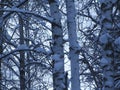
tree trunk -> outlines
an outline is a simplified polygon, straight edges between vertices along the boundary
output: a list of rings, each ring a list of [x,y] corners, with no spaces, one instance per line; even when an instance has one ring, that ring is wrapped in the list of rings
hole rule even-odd
[[[2,29],[3,25],[2,27],[3,23],[3,17],[2,19],[3,12],[0,12],[0,56],[2,56],[3,52],[3,31]],[[2,90],[2,59],[0,59],[0,90]],[[3,9],[4,7],[5,6],[0,6],[0,9]],[[5,0],[1,0],[0,3],[3,3],[4,1]]]
[[[30,78],[31,74],[30,66],[28,65],[27,68],[27,79],[29,79],[27,83],[27,86],[28,90],[32,89],[31,88],[31,78],[30,80],[31,76]],[[26,32],[26,38],[30,38],[29,34],[30,36],[29,27],[29,21],[24,22],[26,23],[26,28],[25,26],[26,30],[25,28]],[[30,53],[28,52],[26,52],[26,59],[28,64],[30,63]],[[29,44],[30,44],[28,39],[27,41],[26,39],[26,44],[29,48]],[[29,18],[26,19],[29,20]]]
[[[3,46],[2,45],[3,41],[2,32],[2,26],[0,25],[0,55],[2,55],[3,51]],[[0,59],[0,90],[2,90],[2,59]],[[0,19],[0,24],[1,24],[2,21]],[[0,16],[1,16],[1,15],[0,14]]]
[[[115,70],[114,78],[115,76],[114,80],[115,90],[120,90],[120,0],[116,0],[117,2],[113,5],[115,5],[117,9],[117,13],[114,14],[117,14],[113,17],[115,18],[111,20],[115,20],[112,22],[115,22],[115,26],[114,24],[115,28],[114,33],[113,32],[115,40],[114,41],[114,61],[115,59],[114,63],[115,61],[114,70],[115,68],[114,72]]]
[[[30,42],[29,37],[30,39],[30,35],[29,28],[30,24],[29,20],[30,22],[30,17],[28,16],[24,18],[26,18],[26,21],[24,21],[25,25],[25,38],[27,38],[25,41],[25,42],[27,46],[28,48],[30,44]],[[31,90],[32,86],[31,81],[31,69],[30,71],[31,66],[28,65],[26,68],[27,72],[26,73],[27,80],[26,87],[27,85],[27,90]],[[31,63],[30,62],[30,52],[28,51],[29,52],[25,52],[26,65],[27,64]],[[26,7],[27,5],[26,10],[28,11],[31,7],[32,6],[28,4],[33,2],[33,0],[29,1],[31,2],[27,2]]]
[[[75,3],[74,5],[74,0],[65,0],[66,2],[67,16],[67,23],[68,29],[69,43],[70,47],[68,48],[70,49],[69,54],[69,58],[71,62],[71,90],[80,90],[80,79],[79,74],[80,76],[79,71],[79,55],[80,49],[79,45],[77,41],[76,24],[75,18],[76,14]]]
[[[20,90],[25,90],[25,55],[24,51],[20,51]],[[23,21],[20,15],[19,18],[19,22],[20,26],[19,27],[20,41],[20,45],[23,45],[24,43],[24,36],[23,25]]]
[[[113,43],[114,43],[115,36],[114,33],[115,31],[113,27],[113,22],[114,24],[113,19],[115,17],[112,17],[113,13],[113,6],[116,2],[116,0],[102,0],[100,1],[101,5],[101,12],[100,23],[102,31],[100,37],[99,41],[100,41],[102,49],[101,55],[102,53],[102,58],[100,62],[101,62],[101,66],[103,70],[103,89],[101,90],[116,90],[114,86],[114,75],[115,71],[114,69],[115,57],[115,53],[114,48],[115,48]]]
[[[59,7],[57,1],[55,0],[49,0],[50,8],[51,16],[54,20],[52,24],[52,33],[53,43],[52,41],[53,45],[52,49],[53,51],[53,58],[52,56],[53,62],[53,84],[54,90],[65,90],[65,82],[64,77],[65,79],[64,72],[64,60],[63,45],[63,31],[61,25],[61,17],[58,7]],[[55,23],[57,24],[54,24]]]

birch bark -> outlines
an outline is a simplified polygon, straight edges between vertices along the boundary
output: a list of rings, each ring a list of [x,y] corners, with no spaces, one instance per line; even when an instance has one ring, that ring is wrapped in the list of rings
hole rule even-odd
[[[77,36],[76,27],[76,23],[75,19],[76,13],[75,7],[74,0],[65,0],[66,2],[67,16],[67,23],[68,29],[69,43],[70,47],[68,48],[70,49],[69,54],[69,58],[71,62],[71,90],[80,90],[80,79],[79,74],[80,76],[79,71],[79,55],[80,49],[79,45],[77,41]]]
[[[65,90],[65,86],[64,73],[64,60],[63,45],[63,31],[61,25],[61,16],[59,10],[59,6],[57,0],[49,0],[50,7],[51,17],[53,18],[53,22],[55,23],[52,23],[52,36],[53,40],[52,44],[53,44],[52,48],[53,52],[53,58],[52,56],[53,62],[53,84],[54,90]],[[53,24],[56,23],[58,25]]]

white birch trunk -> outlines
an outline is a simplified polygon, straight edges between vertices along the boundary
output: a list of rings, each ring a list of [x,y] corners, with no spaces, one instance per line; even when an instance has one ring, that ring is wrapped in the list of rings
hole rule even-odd
[[[71,62],[71,90],[80,90],[80,79],[79,74],[80,76],[79,71],[79,56],[80,48],[77,41],[76,25],[75,16],[76,16],[76,12],[75,7],[74,0],[65,0],[66,2],[67,16],[67,23],[68,29],[69,43],[70,47],[68,48],[70,49],[69,54],[69,58]]]
[[[61,16],[58,8],[59,6],[56,0],[49,0],[50,8],[51,16],[54,20],[52,24],[52,33],[53,43],[52,41],[53,45],[52,49],[53,51],[53,55],[52,60],[53,58],[53,86],[54,90],[65,90],[64,71],[64,60],[63,45],[63,31],[61,25]],[[57,24],[54,24],[55,23]]]

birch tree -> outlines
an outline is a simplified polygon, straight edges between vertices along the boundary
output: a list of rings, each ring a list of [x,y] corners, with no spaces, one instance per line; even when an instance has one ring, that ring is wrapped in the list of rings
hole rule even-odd
[[[77,37],[76,26],[76,19],[75,21],[76,13],[74,0],[65,0],[66,2],[67,17],[68,34],[69,38],[69,46],[70,44],[69,49],[70,49],[69,54],[69,58],[71,62],[71,90],[80,90],[80,84],[79,69],[79,55],[80,49],[79,45],[77,41]]]
[[[54,90],[65,90],[64,75],[64,60],[63,45],[63,32],[61,24],[61,16],[59,10],[59,5],[58,0],[49,0],[50,8],[51,16],[53,19],[54,24],[53,22],[52,25],[52,35],[53,43],[52,41],[53,47],[52,45],[53,55],[52,57],[53,61],[53,86]]]

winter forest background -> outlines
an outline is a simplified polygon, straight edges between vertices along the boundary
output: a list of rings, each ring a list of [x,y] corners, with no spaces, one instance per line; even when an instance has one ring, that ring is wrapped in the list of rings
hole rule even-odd
[[[0,90],[120,90],[120,0],[0,0]]]

